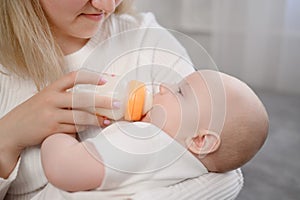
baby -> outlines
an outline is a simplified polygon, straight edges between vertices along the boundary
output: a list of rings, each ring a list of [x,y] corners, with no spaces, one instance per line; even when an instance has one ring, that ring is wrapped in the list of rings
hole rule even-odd
[[[50,183],[66,191],[78,191],[95,189],[104,190],[114,190],[118,188],[123,188],[122,192],[129,190],[132,193],[148,187],[163,186],[170,185],[188,178],[192,178],[208,172],[226,172],[237,168],[245,164],[257,153],[264,143],[268,132],[268,116],[262,103],[252,90],[244,83],[233,77],[220,72],[208,70],[200,70],[191,74],[175,85],[160,85],[159,92],[153,96],[153,107],[143,118],[140,122],[117,122],[104,129],[95,137],[81,142],[66,134],[56,134],[49,137],[43,142],[41,152],[43,168]],[[218,81],[222,83],[220,87],[216,87]]]

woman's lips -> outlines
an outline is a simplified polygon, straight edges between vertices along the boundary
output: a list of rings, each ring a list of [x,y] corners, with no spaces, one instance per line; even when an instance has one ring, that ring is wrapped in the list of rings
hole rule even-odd
[[[82,14],[82,16],[83,16],[94,21],[101,21],[103,19],[104,15],[104,13],[99,13],[101,14]]]

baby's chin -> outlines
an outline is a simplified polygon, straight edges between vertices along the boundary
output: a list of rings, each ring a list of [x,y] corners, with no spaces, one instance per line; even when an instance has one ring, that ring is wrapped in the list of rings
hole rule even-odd
[[[152,108],[146,115],[143,119],[142,121],[151,123],[160,128],[163,129],[165,125],[167,116],[165,109],[162,106],[158,105],[154,105]]]

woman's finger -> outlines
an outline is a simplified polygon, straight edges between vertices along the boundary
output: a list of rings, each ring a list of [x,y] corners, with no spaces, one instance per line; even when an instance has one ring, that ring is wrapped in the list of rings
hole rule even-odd
[[[83,131],[87,129],[87,126],[82,125],[68,124],[59,124],[56,131],[54,132],[59,133],[63,133],[72,134]]]
[[[59,114],[58,115],[60,123],[65,124],[75,124],[81,126],[81,125],[84,126],[89,125],[100,126],[98,118],[96,115],[85,111],[79,110],[61,110]]]
[[[73,87],[74,85],[79,84],[91,84],[96,85],[103,84],[107,81],[101,77],[101,74],[95,72],[84,70],[79,70],[81,71],[77,71],[71,72],[61,78],[53,83],[54,84],[50,85],[58,91],[64,91]]]
[[[120,108],[120,103],[118,100],[114,100],[109,97],[105,96],[97,95],[95,93],[83,92],[77,92],[71,93],[73,92],[69,92],[64,94],[59,97],[58,106],[58,107],[63,108],[83,109],[88,108],[92,109],[97,108],[113,109],[117,109]]]
[[[104,128],[110,125],[112,122],[111,120],[105,117],[101,116],[97,116],[98,118],[99,123],[100,127]]]

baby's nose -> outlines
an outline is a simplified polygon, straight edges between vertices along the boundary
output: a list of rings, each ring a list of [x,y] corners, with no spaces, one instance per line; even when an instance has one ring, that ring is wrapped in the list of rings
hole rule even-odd
[[[162,94],[166,94],[164,93],[170,92],[171,89],[170,85],[164,84],[166,83],[161,83],[159,87],[159,93]]]
[[[166,87],[165,88],[164,84],[160,84],[159,89],[159,93],[161,94],[165,93]]]

